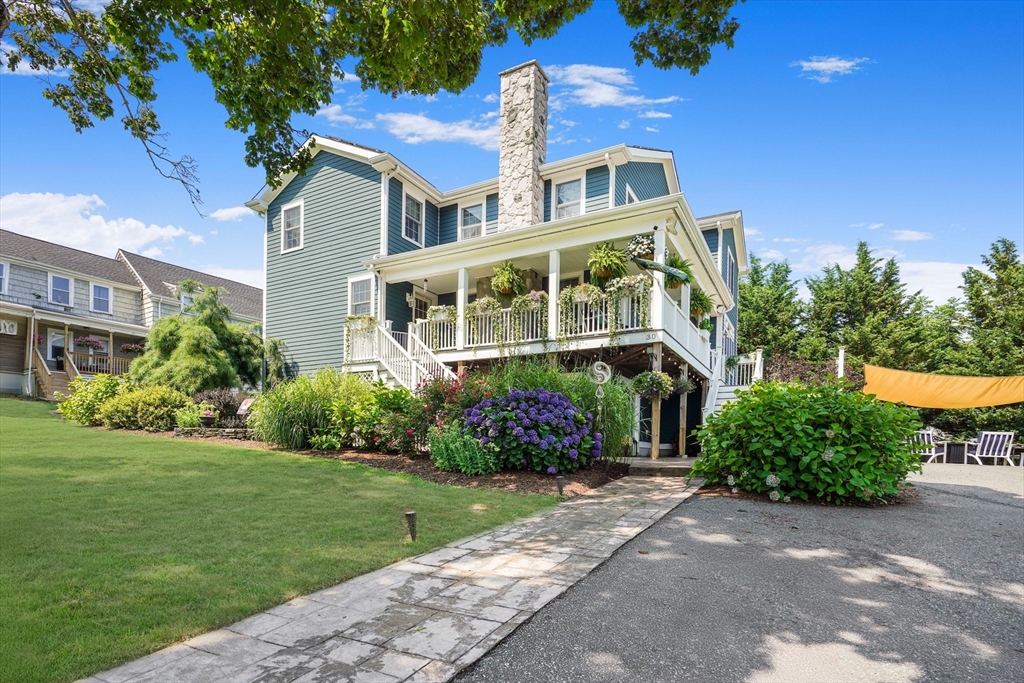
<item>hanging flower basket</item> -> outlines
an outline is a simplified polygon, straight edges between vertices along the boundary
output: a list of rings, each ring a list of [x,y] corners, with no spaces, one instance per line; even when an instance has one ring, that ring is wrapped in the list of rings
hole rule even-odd
[[[646,235],[637,235],[631,240],[626,249],[627,255],[632,259],[639,259],[653,260],[655,247],[653,237]]]
[[[95,350],[104,350],[104,343],[98,338],[90,336],[82,336],[74,339],[74,346]]]
[[[120,352],[127,354],[139,354],[144,353],[145,349],[143,344],[135,343],[125,343],[120,346]]]
[[[657,371],[645,371],[636,376],[633,380],[632,385],[633,390],[642,398],[649,400],[656,398],[664,399],[673,393],[674,389],[673,382],[669,375],[663,372]]]

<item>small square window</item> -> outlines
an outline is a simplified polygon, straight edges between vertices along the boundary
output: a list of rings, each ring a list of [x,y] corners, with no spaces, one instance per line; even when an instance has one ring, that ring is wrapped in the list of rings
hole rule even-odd
[[[579,179],[574,181],[558,184],[556,187],[556,219],[579,215],[581,206],[581,183]]]
[[[72,306],[71,287],[71,282],[70,278],[56,275],[50,275],[50,302],[56,304],[67,306]]]
[[[418,244],[422,244],[421,232],[422,222],[422,204],[418,201],[407,195],[405,196],[405,210],[404,237]]]
[[[96,312],[110,313],[110,287],[93,284],[92,287],[92,310]]]
[[[482,233],[483,213],[483,204],[474,205],[462,208],[462,240],[480,237]]]
[[[283,210],[282,218],[283,228],[283,243],[282,250],[287,251],[300,248],[302,245],[302,205],[295,205],[297,206],[287,207]]]
[[[370,278],[359,280],[349,282],[349,301],[350,315],[354,315],[365,316],[372,315],[372,282]]]

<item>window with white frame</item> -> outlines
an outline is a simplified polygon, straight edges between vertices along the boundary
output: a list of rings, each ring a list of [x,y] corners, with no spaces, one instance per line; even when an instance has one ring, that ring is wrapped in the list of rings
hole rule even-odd
[[[407,239],[419,245],[423,244],[422,235],[422,203],[407,194],[405,197],[405,212],[403,232],[403,236]]]
[[[0,262],[0,294],[7,294],[7,285],[9,277],[9,265],[4,262]]]
[[[304,218],[303,214],[304,208],[302,203],[298,202],[290,205],[286,205],[282,210],[282,253],[299,249],[303,246],[303,224]]]
[[[372,276],[368,276],[359,279],[349,280],[349,299],[348,303],[349,315],[367,316],[372,315],[373,303],[373,291]]]
[[[730,290],[735,296],[736,290],[736,262],[731,247],[727,247],[726,258],[726,282]]]
[[[483,215],[483,204],[477,204],[472,206],[463,207],[461,211],[462,228],[461,237],[464,240],[480,237],[482,233]]]
[[[50,274],[49,279],[49,299],[50,303],[58,304],[66,306],[72,306],[73,294],[73,283],[71,278],[54,274]]]
[[[625,204],[632,204],[638,201],[635,194],[632,189],[627,183],[625,187],[626,200]]]
[[[575,216],[581,213],[581,180],[574,180],[569,182],[561,183],[556,185],[555,198],[556,205],[555,218],[560,219],[566,217]]]
[[[111,312],[110,304],[111,294],[111,290],[108,286],[96,284],[92,284],[91,289],[91,311],[96,312],[107,313]]]

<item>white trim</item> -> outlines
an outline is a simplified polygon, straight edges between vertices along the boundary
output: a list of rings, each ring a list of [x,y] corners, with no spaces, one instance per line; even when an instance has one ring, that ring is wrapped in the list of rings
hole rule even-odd
[[[625,204],[631,204],[639,202],[639,200],[627,181],[625,184],[625,191],[626,199]]]
[[[2,281],[0,281],[0,295],[6,295],[8,290],[11,272],[10,271],[10,263],[6,261],[0,261],[0,265],[3,269]]]
[[[304,200],[300,198],[280,207],[281,235],[280,253],[283,254],[294,252],[302,249],[304,245]],[[287,231],[285,227],[285,211],[299,207],[299,246],[286,249],[285,245],[286,235]]]
[[[425,218],[426,204],[425,199],[413,193],[406,191],[403,183],[402,213],[401,228],[401,236],[408,242],[414,244],[422,249],[425,242]],[[419,233],[420,239],[418,242],[411,239],[406,235],[406,211],[407,203],[410,198],[414,201],[418,202],[420,206]]]
[[[458,227],[457,241],[464,241],[474,239],[478,239],[486,234],[486,228],[487,224],[486,217],[486,196],[480,202],[468,202],[464,205],[460,203],[457,205]],[[463,235],[464,224],[463,219],[463,213],[464,209],[473,208],[479,206],[481,211],[480,222],[478,226],[480,232],[476,237],[466,238]]]
[[[370,311],[369,315],[374,315],[375,305],[375,279],[373,273],[368,273],[363,275],[353,276],[348,277],[346,286],[347,310],[347,315],[357,315],[353,313],[352,284],[366,280],[370,281],[370,295],[369,299]]]
[[[48,292],[48,296],[47,300],[50,304],[63,306],[73,308],[75,299],[74,292],[74,277],[60,272],[47,271]],[[53,277],[60,277],[68,280],[69,284],[68,295],[69,293],[69,303],[66,304],[54,301],[53,296]]]
[[[383,171],[381,173],[381,205],[380,238],[379,253],[384,256],[388,255],[389,251],[388,219],[389,215],[390,191],[390,173]]]
[[[725,264],[726,273],[723,274],[725,281],[730,293],[734,293],[738,283],[734,272],[737,268],[735,256],[731,247],[727,245],[726,248],[726,256],[727,256]]]
[[[113,315],[114,290],[110,285],[99,282],[89,282],[89,311],[95,313],[108,314]],[[95,287],[105,287],[108,291],[107,302],[108,310],[104,311],[94,307],[96,298],[95,291]]]
[[[261,295],[262,314],[261,321],[262,339],[265,343],[268,337],[267,334],[267,271],[270,216],[268,211],[264,211],[262,214],[264,221],[263,251],[262,296]],[[261,371],[261,380],[262,378],[262,369]]]

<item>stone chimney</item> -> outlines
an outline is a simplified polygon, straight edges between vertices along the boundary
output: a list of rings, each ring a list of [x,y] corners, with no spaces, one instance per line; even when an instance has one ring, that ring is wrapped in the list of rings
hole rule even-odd
[[[546,159],[547,108],[549,80],[537,61],[533,60],[501,73],[499,159],[499,231],[513,230],[543,222],[544,188],[539,169]]]

